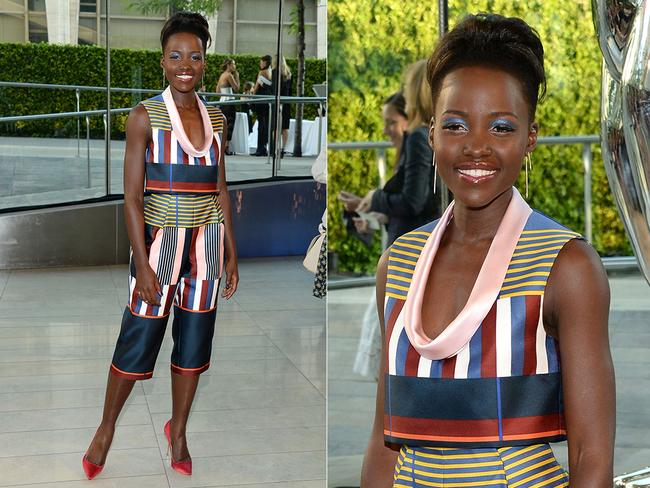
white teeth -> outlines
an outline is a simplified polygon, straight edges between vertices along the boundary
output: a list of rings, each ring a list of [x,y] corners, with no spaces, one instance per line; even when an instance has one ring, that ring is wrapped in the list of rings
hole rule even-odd
[[[190,75],[177,75],[177,79],[178,78],[184,81],[190,80],[193,77]]]
[[[495,173],[497,171],[495,170],[473,169],[462,169],[464,170],[459,169],[458,171],[462,174],[471,177],[480,177],[489,176]]]

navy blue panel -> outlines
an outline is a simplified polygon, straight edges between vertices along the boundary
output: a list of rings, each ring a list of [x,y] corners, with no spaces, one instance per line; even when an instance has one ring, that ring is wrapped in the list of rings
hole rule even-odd
[[[551,373],[549,374],[539,374],[528,376],[501,377],[502,414],[504,418],[512,418],[551,414],[562,412],[562,390],[561,373]]]
[[[415,377],[386,375],[385,380],[386,387],[385,396],[386,400],[385,413],[389,412],[389,401],[391,415],[397,416],[428,419],[476,420],[497,418],[497,404],[495,378],[460,379]],[[390,395],[387,389],[390,383]]]
[[[310,180],[290,182],[271,182],[255,187],[229,190],[231,201],[233,223],[239,257],[252,257],[304,255],[310,242],[318,234],[318,229],[326,204],[326,186]]]
[[[218,176],[218,166],[207,166],[195,165],[173,164],[146,163],[146,174],[148,179],[159,181],[169,181],[171,167],[172,171],[172,175],[173,181],[190,183],[197,182],[204,183],[217,182]]]

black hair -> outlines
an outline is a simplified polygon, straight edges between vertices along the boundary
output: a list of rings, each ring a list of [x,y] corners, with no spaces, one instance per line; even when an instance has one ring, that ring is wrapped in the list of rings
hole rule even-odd
[[[408,118],[406,111],[406,102],[402,92],[396,92],[385,99],[383,104],[391,107],[399,114],[405,118]]]
[[[520,18],[506,17],[496,14],[479,13],[465,17],[455,28],[443,36],[428,61],[427,77],[431,90],[432,101],[435,106],[444,77],[454,69],[470,66],[483,66],[503,70],[518,79],[522,85],[524,95],[529,105],[529,117],[533,121],[538,101],[544,98],[546,91],[546,79],[544,71],[544,51],[538,33]]]
[[[272,56],[267,54],[267,55],[262,56],[260,59],[265,62],[267,63],[267,68],[271,67],[272,63]]]
[[[211,37],[208,23],[204,16],[198,13],[182,11],[174,14],[165,22],[160,35],[161,46],[163,50],[170,36],[177,33],[190,33],[196,35],[202,42],[204,54],[211,43]]]

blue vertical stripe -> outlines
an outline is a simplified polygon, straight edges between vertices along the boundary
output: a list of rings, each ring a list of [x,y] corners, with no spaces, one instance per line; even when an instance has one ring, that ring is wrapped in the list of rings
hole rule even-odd
[[[401,332],[398,342],[396,353],[395,361],[396,365],[396,374],[401,376],[405,375],[405,366],[408,349],[410,343],[405,328]]]
[[[388,297],[384,310],[384,323],[385,331],[388,326],[388,321],[396,302],[396,299],[393,297]],[[388,340],[388,338],[385,339]]]
[[[176,145],[176,149],[175,147],[176,152],[177,164],[183,164],[184,151],[183,150],[181,145],[177,142]],[[174,148],[170,149],[174,151]]]
[[[442,378],[442,368],[443,360],[432,360],[431,364],[430,373],[430,377],[433,378]]]
[[[511,310],[511,369],[513,376],[523,375],[524,355],[525,322],[526,316],[525,296],[516,296],[510,298]]]
[[[555,341],[552,337],[547,335],[545,343],[548,361],[548,367],[549,373],[554,373],[559,372],[559,364],[557,350]]]
[[[502,414],[501,407],[501,400],[500,381],[500,377],[496,377],[497,401],[498,426],[499,436],[499,441],[503,440]]]
[[[480,378],[481,376],[482,341],[482,326],[479,327],[471,339],[469,344],[470,354],[470,358],[468,370],[468,378]]]

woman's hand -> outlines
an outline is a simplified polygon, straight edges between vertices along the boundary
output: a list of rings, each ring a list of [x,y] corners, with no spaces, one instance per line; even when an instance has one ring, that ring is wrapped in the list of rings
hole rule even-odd
[[[363,234],[367,234],[372,233],[372,231],[369,226],[369,222],[366,219],[355,217],[354,216],[353,221],[356,229],[358,233]]]
[[[360,201],[357,206],[355,210],[357,212],[362,212],[366,213],[370,211],[371,210],[372,202],[372,198],[375,190],[370,190]]]
[[[234,294],[236,292],[239,280],[238,269],[237,261],[233,259],[227,259],[225,266],[226,278],[226,284],[221,296],[226,299],[230,299]]]
[[[345,210],[349,212],[355,212],[357,207],[361,201],[361,198],[351,193],[344,191],[340,191],[338,195],[338,199],[343,202]]]
[[[160,299],[162,295],[162,288],[155,273],[151,267],[148,264],[141,269],[136,266],[136,284],[135,289],[140,298],[146,303],[150,305],[160,306]]]

